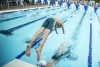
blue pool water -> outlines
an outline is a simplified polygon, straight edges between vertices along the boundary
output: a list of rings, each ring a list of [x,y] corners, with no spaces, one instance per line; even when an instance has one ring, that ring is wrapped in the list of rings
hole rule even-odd
[[[100,40],[100,9],[98,9],[96,13],[92,10],[87,10],[85,13],[84,9],[80,10],[82,9],[75,10],[77,9],[69,9],[66,7],[46,7],[44,8],[38,8],[30,10],[22,11],[17,11],[10,13],[8,13],[0,14],[0,67],[4,65],[12,60],[16,58],[21,60],[35,65],[38,63],[36,58],[36,51],[35,51],[41,41],[41,37],[37,39],[37,40],[34,44],[33,42],[33,46],[31,49],[31,56],[29,57],[28,58],[25,54],[25,50],[28,43],[27,42],[31,40],[31,39],[35,33],[41,26],[45,20],[46,18],[54,16],[52,17],[55,17],[60,18],[64,24],[65,31],[65,35],[64,36],[61,29],[58,29],[59,34],[56,34],[55,31],[52,31],[49,36],[43,48],[41,55],[41,59],[48,61],[49,61],[60,45],[63,41],[68,41],[67,46],[70,46],[71,52],[71,56],[72,54],[73,58],[68,57],[64,57],[57,63],[56,67],[99,67],[100,58],[99,54],[100,48],[99,50]],[[9,33],[10,31],[10,35],[1,33],[1,31],[5,31]],[[68,49],[70,48],[65,48]]]

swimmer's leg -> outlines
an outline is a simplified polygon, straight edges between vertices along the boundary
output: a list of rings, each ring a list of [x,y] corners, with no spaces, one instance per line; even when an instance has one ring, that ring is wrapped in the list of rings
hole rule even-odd
[[[39,62],[40,58],[41,51],[47,38],[50,32],[49,28],[48,30],[47,28],[44,32],[44,34],[42,38],[42,40],[39,47],[36,49],[37,55],[37,59]]]
[[[41,27],[35,34],[30,42],[27,46],[26,48],[26,52],[25,52],[27,56],[30,56],[30,49],[32,45],[32,44],[39,35],[43,32],[45,28],[43,27]]]

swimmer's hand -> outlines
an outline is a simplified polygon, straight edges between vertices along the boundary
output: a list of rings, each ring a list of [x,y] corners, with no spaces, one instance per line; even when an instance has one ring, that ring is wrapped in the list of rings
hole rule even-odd
[[[65,33],[65,31],[62,23],[62,29],[64,35]]]
[[[56,34],[60,34],[57,32],[57,27],[55,25],[55,30]]]

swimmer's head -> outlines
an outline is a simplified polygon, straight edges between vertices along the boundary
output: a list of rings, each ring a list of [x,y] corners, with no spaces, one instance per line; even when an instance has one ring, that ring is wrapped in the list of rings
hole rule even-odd
[[[57,23],[57,28],[61,28],[62,27],[62,23]]]
[[[44,60],[40,60],[38,64],[38,67],[46,67],[46,61]]]
[[[63,26],[61,25],[57,25],[57,28],[61,28]]]
[[[57,28],[61,28],[63,25],[61,21],[62,20],[60,20],[57,18],[53,17],[55,20]]]

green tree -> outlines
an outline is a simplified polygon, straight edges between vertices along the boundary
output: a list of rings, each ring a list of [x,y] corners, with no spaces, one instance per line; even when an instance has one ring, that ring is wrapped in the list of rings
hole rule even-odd
[[[96,3],[99,3],[99,0],[95,0]]]

